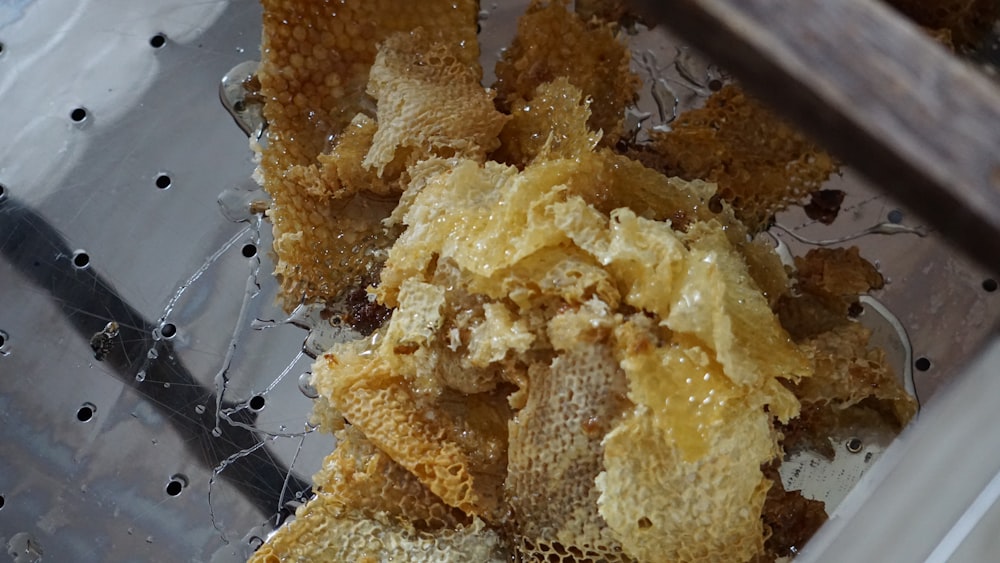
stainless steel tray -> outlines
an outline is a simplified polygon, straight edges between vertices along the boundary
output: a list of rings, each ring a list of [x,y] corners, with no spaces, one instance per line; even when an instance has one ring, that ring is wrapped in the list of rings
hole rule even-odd
[[[311,360],[301,351],[307,334],[273,305],[269,228],[240,213],[238,204],[256,196],[246,138],[219,101],[219,79],[238,63],[258,58],[260,7],[251,1],[6,0],[0,4],[0,170],[0,543],[16,561],[240,561],[308,494],[309,478],[334,443],[330,436],[308,431],[310,401],[299,387]],[[905,326],[919,368],[913,375],[921,401],[931,402],[988,335],[1000,306],[996,285],[935,238],[904,233],[890,236],[870,234],[851,240],[877,261],[890,283],[877,297]],[[919,228],[904,207],[886,199],[848,174],[851,193],[841,218],[832,230],[793,213],[780,217],[782,240],[801,249],[801,239],[840,239],[888,222]],[[509,35],[522,2],[484,5],[484,57],[494,57]],[[677,51],[654,42],[647,45],[671,84]]]

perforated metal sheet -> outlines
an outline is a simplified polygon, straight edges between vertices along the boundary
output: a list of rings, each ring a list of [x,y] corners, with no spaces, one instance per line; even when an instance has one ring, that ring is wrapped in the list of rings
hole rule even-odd
[[[309,477],[333,443],[329,436],[305,432],[309,403],[298,383],[310,360],[301,353],[306,331],[286,322],[272,302],[269,228],[240,213],[238,204],[256,198],[246,138],[218,100],[219,79],[236,64],[258,58],[260,8],[253,0],[208,2],[184,0],[10,0],[0,3],[0,168],[0,512],[0,549],[17,561],[241,561],[308,488]],[[927,370],[914,372],[918,392],[926,403],[983,339],[1000,306],[998,292],[984,290],[984,277],[934,238],[903,235],[858,237],[864,253],[877,259],[891,283],[878,297],[906,326],[916,358],[927,357]],[[792,213],[778,221],[801,238],[836,239],[888,221],[919,226],[904,209],[848,177],[852,192],[845,213],[832,231]],[[520,2],[484,5],[488,57],[504,44]],[[676,51],[650,35],[644,39],[674,81]],[[790,235],[778,234],[791,245],[802,245]]]

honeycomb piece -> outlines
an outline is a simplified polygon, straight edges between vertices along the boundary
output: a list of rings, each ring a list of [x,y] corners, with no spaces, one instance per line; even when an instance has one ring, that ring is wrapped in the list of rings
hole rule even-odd
[[[761,511],[769,483],[759,468],[778,453],[776,437],[763,406],[778,417],[793,415],[798,403],[773,377],[752,387],[736,383],[708,349],[687,335],[658,331],[655,319],[639,313],[615,330],[615,348],[629,383],[628,397],[636,407],[605,438],[604,472],[597,479],[600,511],[627,554],[641,561],[747,561],[761,552],[763,543]]]
[[[487,546],[498,547],[498,537],[460,511],[446,505],[418,481],[415,476],[398,465],[366,439],[358,429],[349,426],[337,433],[338,446],[324,461],[321,469],[314,477],[316,495],[304,506],[298,509],[295,520],[284,526],[249,560],[253,563],[296,560],[319,560],[342,561],[365,557],[379,557],[394,553],[407,557],[416,556],[436,541],[475,542],[472,538],[460,538],[464,534],[474,535]],[[445,547],[469,554],[490,555],[489,550],[475,551],[461,545]],[[375,543],[385,539],[385,546]]]
[[[731,247],[719,224],[699,223],[693,226],[685,238],[690,248],[686,277],[678,284],[679,299],[664,317],[666,326],[675,331],[694,335],[715,352],[716,358],[736,384],[757,386],[769,379],[781,378],[795,381],[810,374],[808,363],[771,311],[766,300],[749,276],[744,262]],[[783,418],[795,413],[784,413]]]
[[[759,234],[748,241],[744,239],[734,244],[746,262],[749,274],[761,291],[762,294],[767,300],[773,310],[782,297],[788,293],[791,282],[788,272],[774,248],[774,244],[768,240],[767,234]]]
[[[718,183],[720,198],[732,204],[738,217],[754,232],[765,229],[774,213],[800,200],[821,186],[838,167],[834,159],[736,86],[731,83],[710,96],[703,107],[685,112],[672,123],[672,130],[666,133],[652,132],[650,144],[629,151],[631,156],[668,176],[676,176],[690,180],[699,179]]]
[[[402,173],[398,166],[394,173],[382,178],[361,166],[362,160],[371,149],[373,139],[378,127],[375,120],[363,114],[357,114],[341,132],[330,151],[320,154],[317,158],[317,166],[306,168],[293,168],[294,171],[302,170],[302,187],[306,195],[315,197],[321,200],[346,200],[362,192],[367,192],[379,196],[399,195],[401,188],[394,179],[398,179]]]
[[[794,276],[797,295],[786,295],[780,299],[776,307],[781,323],[797,341],[803,340],[834,329],[846,323],[852,307],[856,308],[858,295],[884,287],[884,279],[874,266],[861,256],[857,247],[844,248],[813,248],[804,256],[795,258],[796,270]]]
[[[845,409],[867,400],[873,400],[886,405],[885,411],[892,413],[899,428],[905,426],[917,412],[917,402],[903,387],[888,363],[883,349],[869,347],[870,331],[859,323],[851,322],[803,342],[801,347],[812,363],[815,375],[796,384],[792,389],[802,402],[826,404],[838,409]]]
[[[601,134],[592,132],[586,125],[591,115],[588,102],[583,101],[583,93],[564,76],[539,85],[530,101],[516,100],[510,106],[511,119],[500,133],[501,148],[490,156],[495,160],[523,168],[537,158],[571,158],[592,151],[601,138]]]
[[[526,561],[622,561],[626,559],[603,519],[597,512],[598,493],[594,480],[603,468],[601,441],[628,405],[624,375],[608,344],[613,317],[599,305],[561,314],[552,320],[567,337],[552,340],[569,346],[549,364],[535,364],[528,372],[527,401],[510,423],[506,489],[511,508],[516,518],[516,548]],[[551,558],[560,548],[565,557]]]
[[[881,289],[884,285],[884,279],[875,267],[861,256],[858,247],[846,248],[814,248],[809,250],[805,256],[795,257],[796,278],[799,290],[834,297],[856,296],[874,289]]]
[[[459,445],[448,436],[449,423],[446,414],[432,404],[420,404],[405,379],[392,373],[374,352],[357,343],[350,343],[336,348],[316,361],[313,367],[313,384],[349,422],[363,432],[368,439],[395,461],[412,473],[447,504],[470,514],[488,513],[492,507],[482,507],[483,498],[476,490],[469,469],[470,461]]]
[[[315,561],[376,563],[382,561],[404,561],[418,563],[466,563],[470,561],[494,563],[507,563],[511,558],[496,531],[488,529],[479,519],[470,525],[430,532],[418,532],[406,523],[381,514],[374,517],[367,517],[350,514],[341,516],[336,506],[331,506],[331,496],[320,495],[297,511],[296,520],[268,541],[250,558],[249,563],[278,563],[290,561]]]
[[[476,22],[478,3],[470,0],[429,0],[414,4],[406,4],[393,0],[380,0],[331,6],[306,0],[263,0],[262,62],[257,74],[265,102],[264,115],[268,124],[268,155],[274,155],[284,167],[294,164],[308,165],[327,148],[331,135],[336,135],[357,114],[368,106],[364,96],[371,66],[375,60],[378,44],[395,32],[409,32],[421,26],[454,48],[462,62],[471,67],[477,66]]]
[[[392,240],[382,232],[380,221],[390,214],[402,189],[393,176],[380,180],[360,168],[357,156],[374,138],[371,124],[356,116],[371,106],[364,92],[379,43],[396,32],[408,32],[421,26],[440,43],[449,46],[455,60],[478,72],[478,48],[475,38],[478,3],[470,0],[451,1],[435,0],[408,5],[387,0],[339,5],[333,10],[325,4],[301,0],[265,0],[261,66],[257,73],[267,126],[267,142],[261,151],[257,176],[273,200],[268,216],[273,226],[277,264],[275,271],[281,282],[279,300],[287,310],[305,301],[334,300],[353,287],[363,287],[375,281],[381,255]],[[395,174],[401,174],[404,166],[399,161],[384,164]]]
[[[451,259],[458,268],[475,276],[490,277],[493,272],[508,267],[542,247],[558,244],[563,239],[555,237],[544,213],[546,201],[538,198],[540,185],[551,188],[552,184],[531,183],[517,176],[517,169],[492,162],[481,165],[475,161],[463,160],[428,180],[403,218],[403,223],[410,227],[402,233],[390,252],[376,294],[380,301],[391,307],[398,305],[398,291],[404,281],[414,277],[421,279],[430,268],[432,260]],[[556,199],[560,196],[555,192],[544,195],[549,199]],[[525,213],[526,207],[531,207],[533,212]]]
[[[693,461],[686,461],[671,436],[671,418],[663,420],[652,409],[637,409],[633,415],[613,429],[604,439],[604,471],[596,480],[600,495],[598,502],[599,511],[628,555],[640,561],[727,562],[746,562],[763,550],[762,506],[770,483],[761,472],[760,466],[773,458],[778,452],[768,417],[762,409],[733,408],[722,422],[707,432],[708,454]]]
[[[534,0],[519,21],[517,35],[496,66],[498,105],[507,112],[521,101],[531,101],[539,85],[563,76],[583,92],[586,99],[592,100],[589,124],[591,131],[603,131],[602,144],[612,147],[624,134],[625,108],[636,101],[641,79],[629,69],[631,54],[627,46],[616,37],[613,26],[595,21],[588,23],[575,14],[567,12],[567,0]]]
[[[379,128],[374,138],[372,148],[362,163],[366,168],[375,169],[380,177],[399,151],[415,153],[416,159],[424,159],[431,155],[465,157],[483,161],[486,154],[499,146],[498,134],[508,118],[495,109],[492,92],[482,89],[480,68],[467,66],[449,45],[430,41],[427,34],[419,29],[407,35],[400,34],[389,37],[381,46],[371,73],[367,91],[378,101]]]
[[[508,358],[525,351],[530,347],[534,337],[523,321],[512,315],[504,304],[487,302],[481,296],[468,294],[456,278],[445,273],[453,273],[453,265],[446,260],[438,261],[432,287],[453,287],[452,291],[446,292],[442,312],[441,326],[433,338],[415,349],[406,345],[393,344],[395,353],[389,361],[399,373],[407,374],[412,386],[421,393],[427,395],[439,394],[444,390],[451,390],[471,396],[494,391],[505,379]],[[405,308],[416,308],[404,297]]]
[[[639,16],[630,9],[629,1],[624,0],[576,0],[575,5],[575,10],[586,22],[596,18],[601,21],[608,22],[619,22],[623,27],[630,28],[640,20]]]
[[[394,351],[409,353],[419,347],[428,345],[434,338],[443,321],[442,308],[445,303],[445,288],[412,279],[405,280],[400,290],[399,304],[395,313],[386,329],[386,340],[393,342]]]
[[[348,426],[336,434],[337,444],[335,449],[324,461],[321,468],[313,478],[316,494],[329,496],[328,506],[341,506],[344,514],[353,514],[373,518],[380,514],[407,522],[419,531],[431,531],[471,524],[471,519],[460,511],[445,504],[413,475],[376,447],[356,427]]]
[[[957,45],[963,47],[975,47],[1000,17],[1000,4],[993,0],[887,0],[888,3],[920,25],[933,30],[947,30],[949,37]]]
[[[505,359],[509,354],[522,355],[528,351],[533,343],[534,337],[524,320],[516,317],[507,307],[499,303],[488,303],[483,306],[484,318],[470,329],[467,356],[469,364],[474,367],[483,368]]]
[[[773,462],[763,468],[764,474],[771,482],[771,486],[768,490],[762,513],[765,530],[765,551],[756,561],[760,563],[772,563],[781,558],[794,557],[827,519],[827,515],[824,502],[806,498],[797,490],[788,491],[784,488],[778,471],[779,463]]]

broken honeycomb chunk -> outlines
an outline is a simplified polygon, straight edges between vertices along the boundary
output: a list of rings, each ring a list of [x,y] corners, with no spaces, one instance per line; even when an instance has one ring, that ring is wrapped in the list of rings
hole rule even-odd
[[[584,100],[582,91],[571,83],[566,77],[560,77],[550,82],[546,82],[538,86],[530,101],[518,100],[512,102],[510,107],[511,119],[500,133],[501,149],[491,155],[494,160],[523,167],[537,158],[568,158],[591,151],[600,140],[600,134],[592,132],[587,124],[591,114],[588,104]]]
[[[317,156],[326,150],[331,135],[336,135],[358,113],[369,107],[365,94],[370,68],[375,61],[378,44],[393,33],[411,31],[420,27],[433,32],[445,43],[453,48],[458,58],[471,67],[478,64],[478,44],[475,39],[478,3],[468,0],[426,0],[401,9],[397,2],[386,0],[330,4],[303,0],[262,0],[264,11],[261,66],[257,74],[265,101],[264,115],[268,124],[268,156],[274,155],[280,165],[311,164]]]
[[[616,37],[615,27],[595,20],[588,23],[567,9],[568,0],[533,0],[526,13],[519,21],[517,35],[496,66],[498,101],[501,109],[508,110],[522,101],[531,101],[538,86],[562,77],[581,90],[587,99],[593,100],[588,124],[592,131],[602,131],[604,145],[613,146],[624,134],[625,107],[635,102],[641,81],[629,68],[631,55],[626,45]]]
[[[547,364],[537,363],[528,371],[527,401],[510,422],[510,441],[506,488],[511,508],[516,520],[515,543],[518,551],[529,560],[549,560],[549,553],[561,548],[565,553],[575,551],[580,557],[566,560],[618,561],[626,559],[621,548],[597,510],[596,477],[603,468],[603,438],[619,419],[628,404],[624,374],[607,343],[612,322],[601,306],[561,314],[550,322],[560,325],[560,317],[575,316],[572,320],[562,319],[576,326],[561,328],[577,337],[574,342],[564,342],[572,347]]]
[[[392,35],[383,42],[371,71],[367,91],[377,102],[377,112],[380,125],[374,137],[371,149],[363,161],[363,166],[375,170],[380,177],[401,151],[409,152],[414,161],[431,156],[456,156],[485,160],[485,155],[499,146],[498,134],[508,118],[495,110],[491,93],[480,87],[481,72],[478,66],[471,66],[461,59],[461,54],[446,43],[435,42],[433,36],[419,29],[407,34]]]
[[[399,9],[393,1],[355,2],[333,5],[297,0],[264,0],[264,30],[261,48],[263,57],[257,74],[267,122],[267,141],[261,150],[258,176],[273,200],[267,214],[273,225],[277,263],[275,271],[281,282],[279,301],[289,310],[303,301],[334,300],[351,287],[362,287],[376,280],[380,254],[392,241],[382,231],[381,220],[390,214],[402,189],[391,181],[395,178],[379,179],[361,168],[355,157],[380,135],[356,115],[374,109],[366,93],[371,68],[376,58],[377,44],[398,32],[408,33],[419,27],[449,54],[448,66],[463,65],[470,70],[467,82],[478,83],[478,46],[475,39],[478,2],[431,0]],[[461,100],[461,93],[444,99]],[[383,177],[386,162],[378,168]],[[449,103],[439,104],[447,113]],[[453,86],[461,91],[461,80]],[[396,165],[397,176],[404,170]]]
[[[447,504],[470,514],[481,514],[489,511],[480,504],[484,501],[474,487],[467,455],[458,444],[446,435],[450,425],[444,412],[433,404],[423,404],[403,378],[390,372],[371,350],[356,345],[339,347],[336,353],[326,353],[313,367],[313,384],[352,425],[360,429],[369,440],[412,473]]]
[[[782,297],[775,306],[781,323],[795,339],[800,341],[834,329],[848,322],[850,313],[858,308],[857,297],[873,289],[881,289],[884,285],[884,279],[874,266],[862,257],[856,247],[844,248],[813,248],[804,255],[795,258],[796,269],[794,276],[796,292]]]
[[[961,47],[974,47],[1000,18],[1000,4],[994,0],[887,0],[888,3],[921,25],[934,30],[946,30],[951,40]]]
[[[733,408],[724,421],[707,433],[707,454],[693,461],[686,461],[671,435],[671,421],[660,418],[653,410],[639,410],[604,438],[604,471],[596,480],[601,493],[598,502],[600,512],[628,555],[640,561],[682,561],[687,562],[746,561],[763,550],[763,526],[760,516],[769,484],[759,467],[774,457],[778,450],[767,416],[762,409]]]
[[[700,179],[718,183],[720,198],[732,204],[739,217],[753,232],[765,228],[774,213],[798,201],[819,188],[838,167],[834,159],[734,84],[728,84],[710,96],[703,107],[684,112],[672,123],[670,132],[652,132],[650,144],[630,149],[630,155],[669,176],[677,176],[689,180]]]
[[[863,402],[884,404],[883,410],[893,415],[898,428],[902,428],[917,412],[917,401],[899,385],[898,378],[889,365],[884,350],[869,347],[870,331],[857,322],[850,322],[804,342],[802,348],[814,367],[815,377],[803,380],[795,386],[795,393],[803,402],[824,404],[842,410]]]
[[[265,0],[265,46],[261,80],[273,129],[261,154],[260,175],[275,201],[271,211],[284,303],[334,299],[346,289],[359,305],[378,310],[364,339],[334,344],[313,366],[316,420],[340,442],[314,478],[316,495],[257,552],[252,561],[557,561],[561,563],[755,561],[787,552],[815,529],[819,507],[774,482],[783,442],[794,444],[800,412],[813,421],[848,412],[858,421],[886,412],[905,423],[915,406],[847,313],[854,297],[880,281],[852,251],[817,252],[799,261],[791,279],[768,240],[754,234],[775,210],[809,192],[835,167],[831,159],[730,87],[653,144],[629,153],[651,164],[685,167],[684,178],[669,177],[620,152],[624,111],[638,87],[616,24],[600,21],[622,7],[620,2],[578,2],[583,20],[563,0],[533,1],[498,69],[497,94],[481,85],[474,38],[474,2],[377,3],[378,15],[363,3],[311,4]],[[818,328],[802,315],[805,295],[836,323]]]

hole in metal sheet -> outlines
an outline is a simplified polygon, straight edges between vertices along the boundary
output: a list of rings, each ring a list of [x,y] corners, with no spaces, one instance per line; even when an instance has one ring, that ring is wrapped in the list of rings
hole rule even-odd
[[[5,503],[5,497],[2,495],[0,495],[0,509],[2,509],[4,507]]]
[[[78,410],[76,414],[77,420],[81,422],[86,422],[90,421],[93,417],[96,411],[96,406],[91,403],[84,403]]]
[[[172,497],[175,497],[181,494],[188,484],[187,477],[181,474],[176,474],[171,477],[166,486],[165,489],[166,494]]]
[[[8,338],[9,338],[7,333],[1,330],[0,331],[0,349],[4,348],[7,342]]]
[[[78,269],[83,269],[87,268],[90,264],[90,256],[86,251],[82,250],[78,250],[73,253],[72,260],[73,266]]]
[[[265,406],[266,402],[265,398],[261,395],[255,395],[250,399],[249,404],[250,409],[254,411],[258,411],[262,410]]]
[[[149,43],[153,48],[160,48],[165,45],[167,39],[165,34],[161,33],[158,33],[150,38]]]
[[[256,245],[252,244],[245,244],[242,249],[242,255],[247,258],[251,258],[257,254],[257,249]]]
[[[4,51],[5,46],[4,45],[1,41],[0,44],[0,55],[2,55]]]
[[[888,222],[895,224],[900,224],[903,219],[903,214],[901,210],[895,209],[887,213],[887,218]]]
[[[75,122],[80,123],[86,120],[88,116],[88,113],[86,109],[82,107],[77,107],[70,112],[70,118]]]
[[[3,201],[6,197],[6,191],[7,193],[6,187],[4,184],[0,183],[0,201]]]
[[[166,189],[172,186],[172,180],[170,176],[164,173],[160,173],[155,180],[155,184],[157,188],[162,189]]]
[[[982,288],[987,292],[993,292],[997,291],[998,287],[998,282],[994,279],[990,278],[986,279],[982,282]]]
[[[859,453],[863,448],[863,442],[860,438],[854,437],[847,440],[845,446],[848,452],[853,453]]]
[[[928,371],[931,366],[931,361],[925,357],[921,357],[916,359],[914,363],[914,367],[919,371]]]
[[[172,323],[164,323],[160,329],[160,333],[163,338],[167,339],[171,339],[176,335],[177,331],[176,326]]]
[[[717,92],[722,89],[723,85],[722,81],[717,79],[711,79],[708,84],[708,88],[713,92]]]

